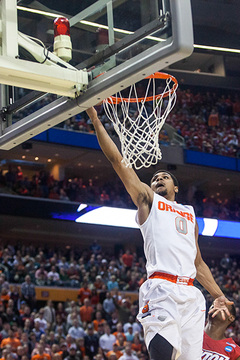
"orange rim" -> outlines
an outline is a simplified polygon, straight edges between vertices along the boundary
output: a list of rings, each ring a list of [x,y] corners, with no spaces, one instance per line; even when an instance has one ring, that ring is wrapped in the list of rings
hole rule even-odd
[[[173,87],[169,91],[153,96],[137,98],[120,98],[113,96],[109,97],[103,101],[114,104],[118,104],[123,101],[131,103],[133,103],[145,101],[151,101],[155,100],[159,98],[163,98],[167,97],[175,92],[178,86],[178,83],[175,77],[171,75],[166,73],[157,72],[145,78],[146,79],[152,79],[150,78],[158,79],[162,79],[166,80],[171,79],[171,82],[172,80],[174,84]]]

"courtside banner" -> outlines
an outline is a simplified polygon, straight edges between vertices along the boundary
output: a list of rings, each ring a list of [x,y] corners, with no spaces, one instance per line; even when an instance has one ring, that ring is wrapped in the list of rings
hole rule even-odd
[[[135,221],[136,211],[134,210],[118,208],[108,207],[103,206],[95,207],[90,206],[81,204],[78,209],[79,215],[74,221],[78,223],[97,224],[98,225],[113,226],[135,228],[139,228]],[[226,221],[214,219],[204,218],[196,218],[199,226],[199,235],[212,236],[235,238],[240,238],[240,222]]]
[[[24,217],[44,219],[52,219],[70,221],[80,224],[88,224],[129,228],[138,229],[137,223],[135,222],[136,210],[130,209],[92,205],[81,203],[81,204],[74,202],[38,198],[14,196],[9,194],[0,194],[0,214],[5,215],[23,216]],[[198,217],[197,220],[199,227],[199,234],[204,236],[213,237],[220,237],[240,239],[240,222],[234,221],[229,221],[207,218],[202,218]]]

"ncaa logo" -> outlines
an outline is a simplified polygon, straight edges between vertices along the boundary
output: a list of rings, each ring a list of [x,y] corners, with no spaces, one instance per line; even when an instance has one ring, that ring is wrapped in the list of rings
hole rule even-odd
[[[226,346],[225,349],[226,352],[231,352],[233,350],[231,346]]]

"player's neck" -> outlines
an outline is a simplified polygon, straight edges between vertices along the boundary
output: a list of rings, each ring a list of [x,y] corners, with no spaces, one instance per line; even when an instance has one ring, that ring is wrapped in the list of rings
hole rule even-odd
[[[225,332],[226,328],[225,324],[214,324],[210,322],[208,322],[204,330],[205,330],[206,334],[214,340],[220,340],[225,339]]]
[[[162,196],[167,200],[173,202],[175,202],[175,193],[174,195],[168,194],[166,196]]]

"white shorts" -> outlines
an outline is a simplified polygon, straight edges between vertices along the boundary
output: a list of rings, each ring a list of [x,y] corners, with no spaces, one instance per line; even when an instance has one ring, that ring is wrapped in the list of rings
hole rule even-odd
[[[204,297],[200,290],[193,286],[172,283],[166,280],[158,279],[149,279],[140,287],[139,300],[139,313],[137,317],[143,327],[146,346],[149,347],[150,342],[157,333],[163,336],[174,348],[174,355],[173,359],[184,360],[200,360],[202,352],[203,333],[204,329],[206,306]]]

